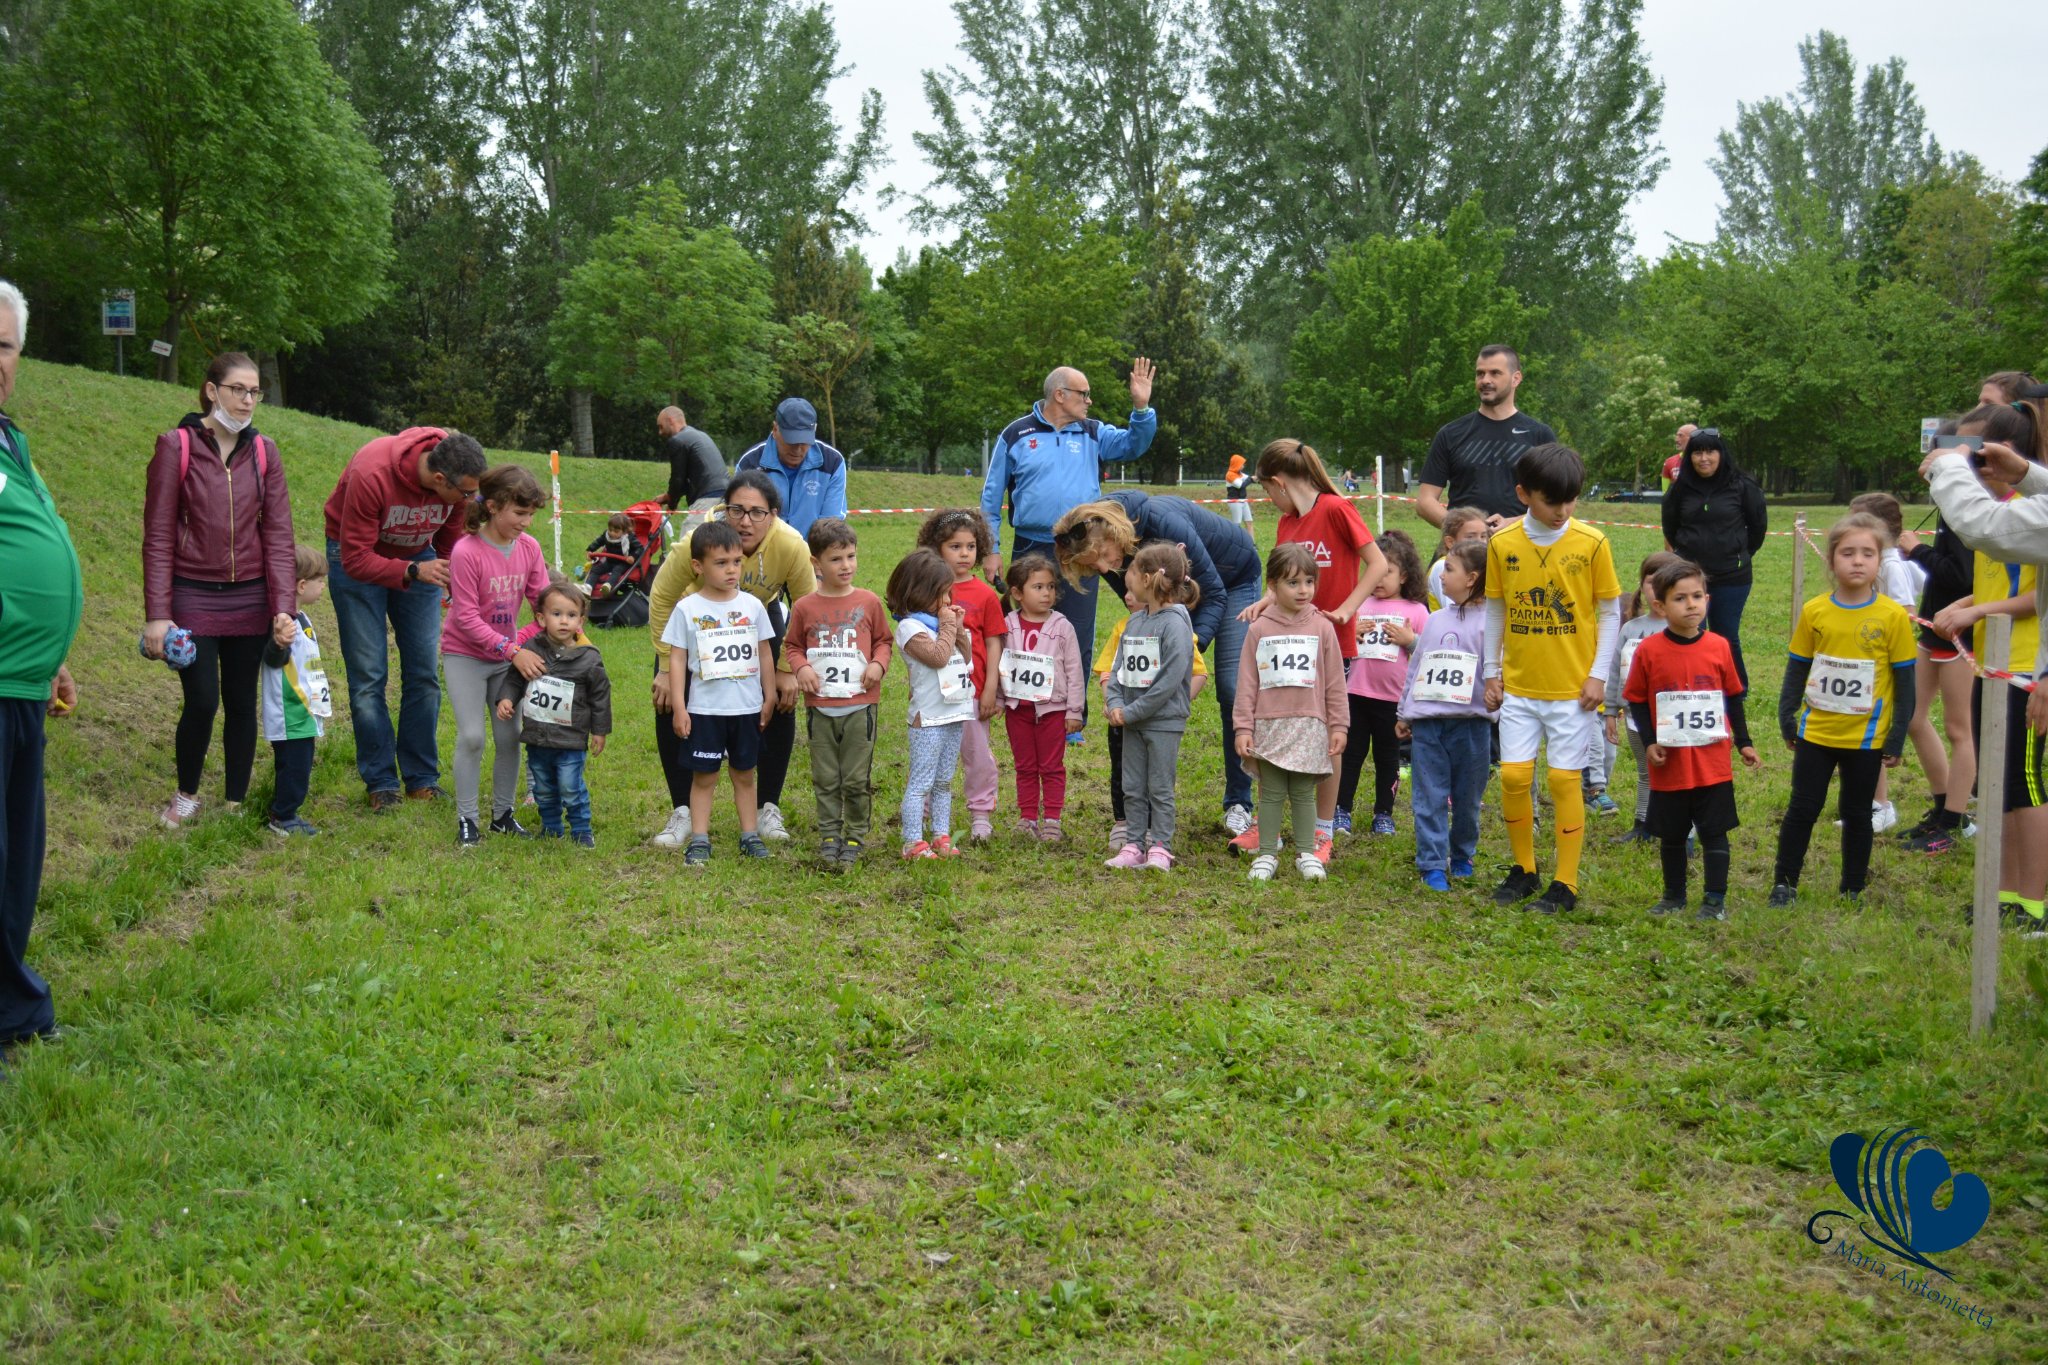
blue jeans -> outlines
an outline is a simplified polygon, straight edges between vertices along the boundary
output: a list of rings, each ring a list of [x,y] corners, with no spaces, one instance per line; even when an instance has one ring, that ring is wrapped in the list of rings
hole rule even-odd
[[[1084,670],[1091,666],[1096,648],[1095,627],[1099,579],[1093,575],[1085,578],[1081,587],[1076,588],[1059,575],[1055,609],[1067,619],[1073,628],[1082,651]],[[1031,540],[1020,535],[1013,538],[1010,563],[1032,553],[1040,554],[1057,565],[1059,561],[1052,541]],[[1086,719],[1092,688],[1085,692],[1080,712]]]
[[[45,851],[44,730],[46,701],[0,698],[0,1045],[21,1040],[54,1027],[54,1010],[48,985],[25,961],[39,891]]]
[[[1225,776],[1224,807],[1253,804],[1253,781],[1236,753],[1234,714],[1239,665],[1248,624],[1237,619],[1240,612],[1258,600],[1261,594],[1261,577],[1256,573],[1249,583],[1231,585],[1226,591],[1224,623],[1215,637],[1212,670],[1212,685],[1221,715]]]
[[[359,772],[369,792],[400,790],[414,791],[438,784],[437,726],[440,707],[438,639],[441,626],[441,588],[421,581],[401,591],[355,581],[343,571],[338,543],[327,542],[329,581],[347,679]],[[389,655],[387,620],[399,652],[401,687],[400,716],[395,737],[387,702]],[[435,558],[431,548],[419,557],[422,561]]]
[[[1746,668],[1740,641],[1741,618],[1753,585],[1749,582],[1737,585],[1710,584],[1706,625],[1709,630],[1725,639],[1730,648],[1736,670],[1746,690],[1748,684]]]
[[[1411,784],[1417,867],[1422,872],[1447,870],[1450,859],[1473,860],[1477,849],[1480,806],[1489,775],[1492,723],[1484,717],[1420,718],[1412,721]]]
[[[563,834],[563,817],[566,811],[569,831],[580,836],[591,833],[591,801],[585,778],[587,751],[575,749],[558,749],[527,745],[529,785],[545,831],[556,836]]]

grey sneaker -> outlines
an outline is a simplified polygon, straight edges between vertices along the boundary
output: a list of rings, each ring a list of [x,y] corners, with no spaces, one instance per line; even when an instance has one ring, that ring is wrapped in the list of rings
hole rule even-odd
[[[848,838],[843,841],[838,854],[839,863],[842,868],[851,869],[857,865],[864,847],[863,841],[857,838]]]
[[[818,858],[827,870],[840,871],[843,866],[842,858],[843,840],[836,838],[825,838],[821,843]]]
[[[1065,838],[1061,822],[1058,818],[1045,818],[1040,821],[1038,827],[1038,837],[1042,843],[1055,844],[1064,842]]]
[[[740,838],[740,849],[743,857],[758,859],[767,859],[772,856],[764,840],[758,832],[748,833],[743,832]]]
[[[710,840],[707,835],[694,835],[685,848],[684,861],[686,866],[705,866],[712,860],[712,848]]]

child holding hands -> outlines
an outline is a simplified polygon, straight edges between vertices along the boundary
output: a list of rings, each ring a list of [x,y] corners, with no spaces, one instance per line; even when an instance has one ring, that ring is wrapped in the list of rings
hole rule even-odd
[[[602,753],[611,727],[610,685],[599,648],[582,640],[585,611],[584,594],[572,583],[557,577],[542,593],[536,610],[543,631],[528,644],[545,661],[545,673],[530,680],[508,670],[495,688],[497,720],[511,721],[517,713],[527,758],[529,785],[547,838],[567,837],[583,848],[595,847],[585,769],[588,758]]]
[[[278,627],[264,647],[259,674],[259,715],[264,732],[273,749],[275,781],[267,828],[281,837],[317,835],[317,829],[298,815],[308,791],[316,743],[332,713],[331,690],[323,670],[318,665],[320,653],[314,628],[305,610],[321,595],[327,576],[326,555],[304,544],[295,546],[294,561],[297,578],[297,610],[291,628]]]
[[[1066,784],[1065,753],[1068,735],[1083,730],[1086,682],[1080,645],[1071,623],[1054,609],[1058,588],[1058,572],[1053,560],[1031,553],[1011,564],[1005,579],[1018,606],[1006,617],[1006,648],[1001,652],[999,672],[1016,780],[1021,835],[1050,843],[1060,842]]]
[[[1342,651],[1334,626],[1315,606],[1319,573],[1314,550],[1299,541],[1278,544],[1267,560],[1266,579],[1271,600],[1250,624],[1240,659],[1234,718],[1236,748],[1241,758],[1258,761],[1260,847],[1248,874],[1250,881],[1269,882],[1278,869],[1282,821],[1291,809],[1297,873],[1306,880],[1324,880],[1326,867],[1315,854],[1317,788],[1345,748],[1349,729]]]

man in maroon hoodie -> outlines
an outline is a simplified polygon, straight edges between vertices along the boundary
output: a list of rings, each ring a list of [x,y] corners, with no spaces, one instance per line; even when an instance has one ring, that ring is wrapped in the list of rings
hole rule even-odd
[[[430,800],[440,795],[436,734],[441,697],[437,670],[441,596],[449,583],[448,556],[464,530],[463,504],[473,495],[487,464],[477,440],[459,432],[421,426],[369,442],[351,459],[324,508],[330,586],[346,670],[358,765],[373,811],[397,805],[402,777],[406,796]],[[388,658],[386,622],[400,652],[400,720],[394,736],[387,700]]]

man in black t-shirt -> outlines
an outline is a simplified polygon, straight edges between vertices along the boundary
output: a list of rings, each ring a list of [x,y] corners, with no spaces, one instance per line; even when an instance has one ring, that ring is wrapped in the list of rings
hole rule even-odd
[[[1421,517],[1440,528],[1450,507],[1473,506],[1487,513],[1490,530],[1522,516],[1525,509],[1515,492],[1514,464],[1525,448],[1557,441],[1550,427],[1517,410],[1514,399],[1522,377],[1517,353],[1506,345],[1487,345],[1479,352],[1474,373],[1479,409],[1453,421],[1436,432],[1420,473],[1416,504]]]

